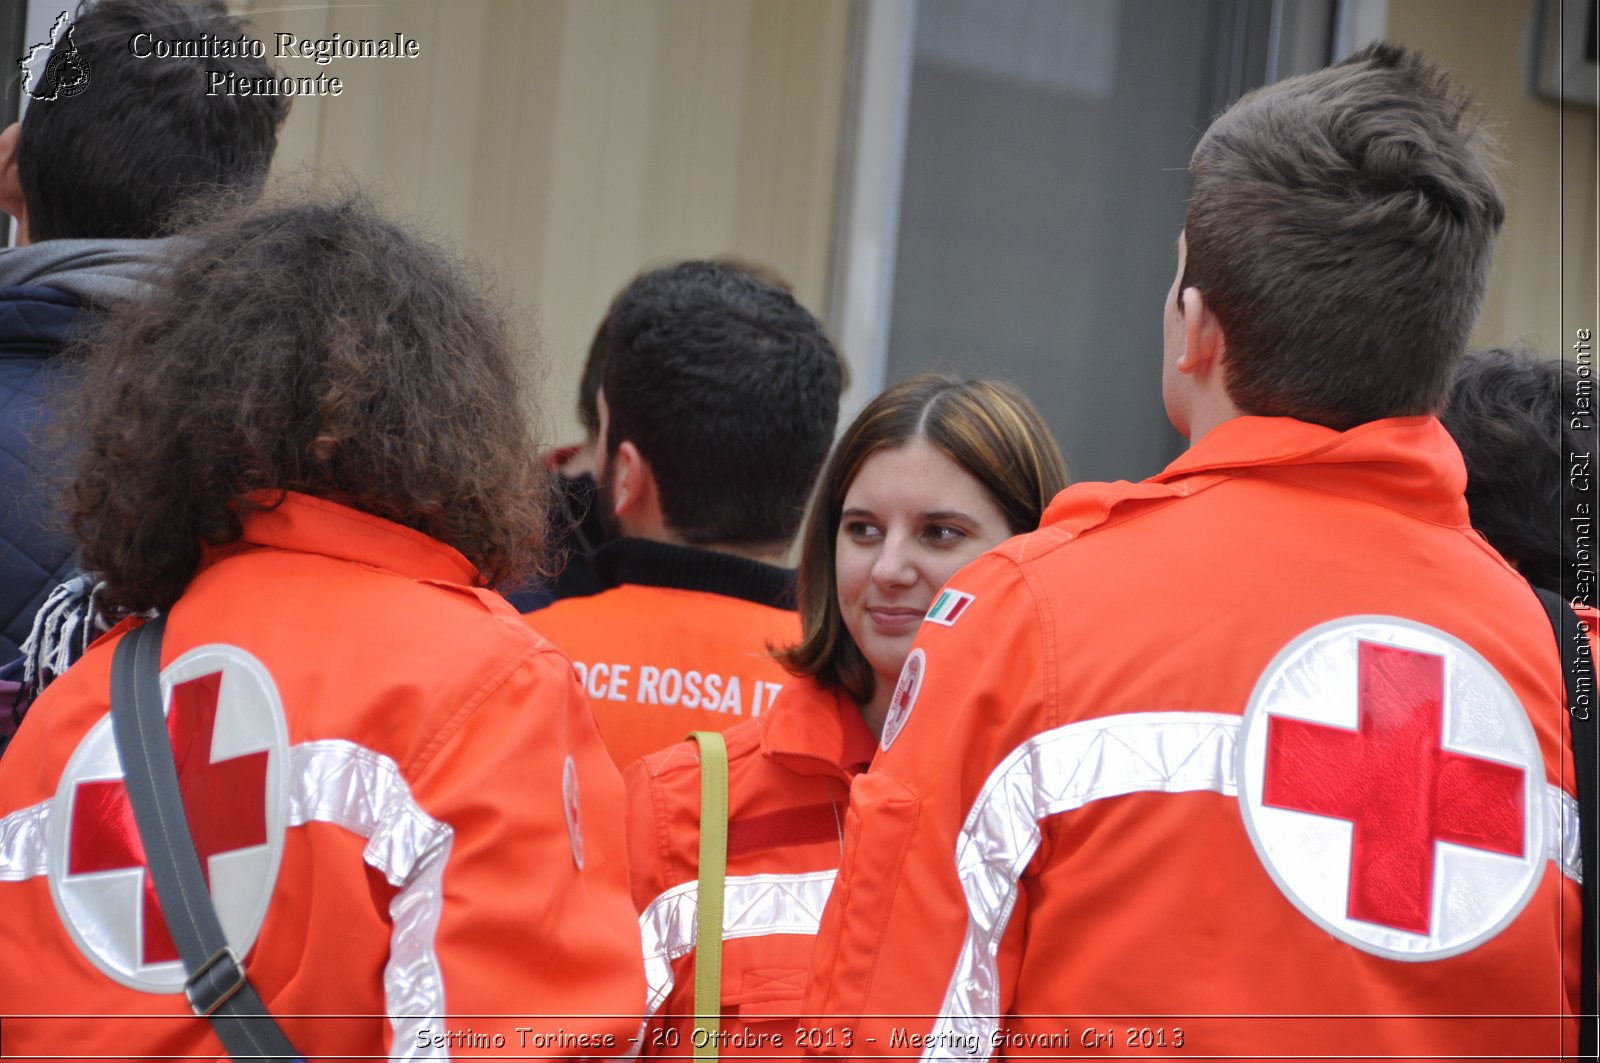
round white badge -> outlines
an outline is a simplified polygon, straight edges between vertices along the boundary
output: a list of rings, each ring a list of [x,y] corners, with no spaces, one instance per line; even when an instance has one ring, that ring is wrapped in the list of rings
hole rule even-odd
[[[1431,961],[1468,951],[1498,934],[1516,917],[1535,891],[1548,858],[1543,759],[1534,732],[1516,695],[1493,667],[1471,647],[1445,632],[1395,616],[1352,616],[1321,625],[1295,638],[1276,656],[1258,681],[1242,722],[1238,767],[1240,805],[1249,835],[1268,873],[1295,907],[1331,934],[1367,952],[1401,960]]]
[[[271,676],[257,659],[238,647],[213,643],[187,652],[162,671],[161,686],[184,805],[221,925],[234,951],[242,956],[251,948],[263,922],[281,861],[287,820],[288,739],[281,701]],[[159,907],[129,803],[108,714],[89,730],[66,765],[51,807],[48,825],[48,883],[58,913],[71,938],[96,967],[120,984],[152,994],[181,991],[186,974]]]
[[[904,664],[888,707],[881,736],[881,749],[888,750],[904,727],[914,706],[922,684],[926,661],[924,651],[919,647],[911,652]]]
[[[584,847],[581,823],[581,812],[579,796],[579,782],[575,762],[570,755],[566,759],[563,771],[563,801],[573,858],[577,867],[582,870],[584,862]]]

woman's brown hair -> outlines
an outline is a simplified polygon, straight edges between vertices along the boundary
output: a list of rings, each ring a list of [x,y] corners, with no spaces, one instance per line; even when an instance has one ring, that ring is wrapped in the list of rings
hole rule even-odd
[[[519,387],[518,350],[499,307],[452,257],[385,219],[358,196],[235,212],[194,231],[168,274],[148,298],[113,311],[94,329],[82,351],[76,386],[58,401],[57,429],[75,452],[76,470],[64,500],[87,567],[104,576],[106,605],[132,611],[170,607],[193,577],[204,545],[237,541],[248,511],[277,504],[288,490],[319,496],[413,528],[460,550],[489,584],[528,574],[542,559],[547,483]]]
[[[1047,504],[1068,482],[1067,468],[1055,440],[1034,405],[1014,388],[994,380],[958,378],[929,372],[903,381],[874,398],[846,429],[823,468],[802,537],[798,576],[798,605],[804,630],[801,642],[776,656],[793,674],[813,677],[826,686],[842,688],[860,705],[872,698],[876,678],[846,628],[838,603],[836,564],[837,534],[846,493],[866,459],[879,450],[901,447],[921,437],[982,483],[1005,516],[1013,535],[1035,529]]]

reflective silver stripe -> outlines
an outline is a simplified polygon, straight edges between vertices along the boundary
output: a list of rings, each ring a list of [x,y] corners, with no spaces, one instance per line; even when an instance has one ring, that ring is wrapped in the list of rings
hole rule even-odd
[[[386,1007],[394,1033],[394,1059],[449,1059],[448,1051],[419,1049],[417,1033],[431,1016],[445,1015],[444,985],[434,943],[442,906],[442,874],[452,846],[453,829],[423,812],[394,761],[349,741],[333,740],[299,744],[291,748],[289,827],[315,822],[332,823],[367,839],[363,859],[400,890],[389,905],[393,924],[389,958],[384,975]],[[0,881],[18,881],[46,875],[49,801],[13,812],[0,820]]]
[[[386,1010],[394,1033],[391,1060],[450,1059],[447,1049],[421,1047],[417,1033],[435,1017],[446,1015],[443,979],[434,944],[443,902],[442,876],[453,842],[453,828],[432,818],[420,807],[394,760],[343,739],[298,744],[291,749],[290,827],[314,821],[332,823],[365,838],[364,860],[400,890],[389,904],[393,924],[389,959],[384,972]]]
[[[1096,800],[1136,792],[1210,791],[1236,796],[1235,755],[1241,717],[1225,714],[1166,712],[1121,715],[1071,724],[1033,737],[1015,750],[991,772],[962,827],[956,846],[956,868],[967,903],[969,920],[959,959],[922,1059],[984,1059],[991,1054],[1001,1002],[996,953],[1015,902],[1021,874],[1041,842],[1040,820]]]
[[[1547,832],[1550,839],[1549,857],[1562,871],[1566,876],[1581,884],[1583,872],[1580,838],[1579,809],[1577,800],[1563,791],[1559,786],[1547,784],[1547,806],[1550,825]]]
[[[835,869],[801,874],[768,874],[728,877],[725,882],[723,938],[727,940],[776,934],[816,935],[820,918],[836,876]],[[697,920],[697,882],[690,881],[663,892],[647,906],[640,919],[647,987],[646,1019],[658,1011],[674,986],[672,962],[694,949]]]
[[[433,1017],[445,1015],[445,992],[434,943],[442,908],[442,876],[453,842],[453,828],[432,818],[420,807],[394,760],[348,741],[326,740],[292,746],[288,827],[314,822],[331,823],[366,839],[363,860],[399,889],[390,906],[393,928],[384,979],[386,1007],[394,1033],[393,1059],[450,1059],[446,1049],[419,1049],[418,1031]],[[48,801],[13,812],[0,820],[0,881],[18,881],[47,874]]]
[[[988,1059],[1001,1008],[997,959],[998,946],[1014,906],[1019,879],[1041,842],[1040,820],[1100,799],[1140,792],[1173,793],[1207,791],[1237,797],[1236,750],[1241,717],[1225,714],[1166,712],[1121,715],[1076,723],[1037,735],[1016,749],[990,773],[956,841],[956,867],[967,902],[969,922],[957,965],[922,1059]],[[1557,787],[1549,786],[1547,805],[1552,839],[1550,856],[1568,877],[1581,879],[1577,837],[1577,803]]]
[[[0,820],[0,881],[20,881],[47,874],[48,861],[47,828],[51,802],[47,801],[15,811]]]

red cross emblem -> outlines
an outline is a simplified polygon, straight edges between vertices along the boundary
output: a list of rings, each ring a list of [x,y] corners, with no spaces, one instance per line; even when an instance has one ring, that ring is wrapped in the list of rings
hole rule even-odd
[[[920,647],[913,650],[905,662],[900,673],[887,710],[880,741],[881,749],[888,750],[904,727],[919,695],[927,660],[924,652]]]
[[[1502,931],[1533,895],[1549,860],[1548,839],[1554,836],[1542,752],[1520,700],[1491,664],[1471,646],[1440,630],[1394,616],[1354,616],[1319,625],[1292,640],[1263,671],[1241,722],[1237,765],[1240,806],[1252,842],[1273,882],[1300,911],[1335,936],[1368,952],[1405,959],[1440,958],[1473,949]]]
[[[1520,857],[1524,849],[1524,772],[1520,768],[1446,750],[1441,747],[1444,657],[1360,641],[1358,729],[1354,731],[1278,716],[1269,721],[1264,804],[1348,820],[1354,825],[1348,913],[1350,917],[1426,935],[1431,931],[1435,841],[1445,841]]]
[[[203,872],[209,881],[209,858],[214,854],[261,845],[268,841],[265,799],[269,754],[264,750],[217,761],[211,759],[222,673],[214,672],[174,684],[167,722],[183,802]],[[122,780],[100,780],[78,783],[74,797],[67,857],[67,872],[72,875],[145,867],[143,886],[143,963],[147,965],[177,960],[179,956],[160,909],[125,787]]]

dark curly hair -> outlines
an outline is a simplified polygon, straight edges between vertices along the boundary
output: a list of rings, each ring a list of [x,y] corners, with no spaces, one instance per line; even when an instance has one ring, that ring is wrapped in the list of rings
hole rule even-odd
[[[379,215],[362,197],[236,211],[194,230],[179,261],[148,299],[117,308],[98,323],[80,348],[76,384],[57,400],[57,435],[75,451],[76,472],[66,488],[66,511],[88,567],[104,575],[106,606],[134,611],[171,606],[196,572],[203,544],[222,545],[241,537],[241,518],[253,508],[271,508],[288,490],[326,498],[417,530],[460,550],[491,585],[535,571],[542,557],[548,487],[519,387],[516,345],[500,308],[453,258]]]
[[[1499,348],[1469,352],[1458,366],[1441,420],[1462,452],[1467,472],[1466,496],[1472,524],[1502,556],[1516,565],[1531,585],[1559,592],[1573,586],[1580,552],[1576,526],[1564,519],[1561,503],[1572,456],[1591,452],[1592,443],[1569,422],[1569,412],[1579,408],[1579,376],[1576,364],[1559,358],[1545,359],[1525,350]]]
[[[820,322],[790,295],[744,267],[693,259],[640,274],[618,296],[609,312],[602,389],[608,414],[607,456],[614,455],[623,440],[632,441],[653,469],[665,522],[688,543],[698,545],[789,545],[800,525],[809,493],[833,437],[843,379],[842,364]]]

